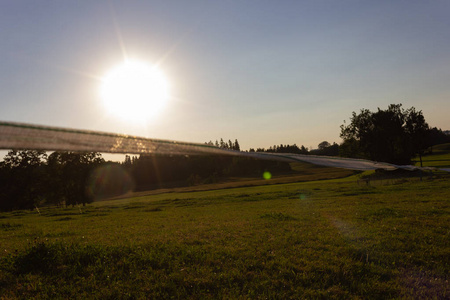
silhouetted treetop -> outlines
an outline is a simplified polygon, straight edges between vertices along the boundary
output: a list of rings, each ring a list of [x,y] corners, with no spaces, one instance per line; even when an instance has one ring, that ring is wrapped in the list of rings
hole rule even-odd
[[[378,108],[377,112],[372,112],[367,109],[362,109],[358,115],[354,111],[348,125],[342,124],[340,136],[343,140],[340,149],[341,156],[366,158],[372,160],[398,164],[409,164],[414,156],[418,154],[421,155],[427,146],[427,135],[429,131],[429,127],[421,111],[418,111],[413,107],[407,110],[403,109],[401,104],[392,104],[385,110]]]

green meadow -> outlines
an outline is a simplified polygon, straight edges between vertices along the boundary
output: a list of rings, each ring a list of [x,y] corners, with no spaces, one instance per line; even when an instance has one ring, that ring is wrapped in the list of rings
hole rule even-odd
[[[432,154],[425,155],[422,159],[424,168],[425,167],[435,167],[450,168],[450,144],[443,144],[439,145],[433,146],[432,150]],[[416,166],[420,166],[420,161],[416,158],[415,163]]]
[[[180,298],[185,299],[216,298],[263,299],[329,299],[431,298],[438,299],[450,298],[450,186],[448,177],[420,180],[416,178],[358,184],[358,175],[342,179],[222,189],[196,192],[176,192],[99,202],[84,207],[62,208],[42,208],[32,211],[18,211],[0,214],[0,299],[87,298],[118,299],[150,298],[155,299]]]

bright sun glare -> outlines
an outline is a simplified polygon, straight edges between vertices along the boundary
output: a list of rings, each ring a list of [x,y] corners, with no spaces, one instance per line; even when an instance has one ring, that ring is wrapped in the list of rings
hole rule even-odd
[[[140,61],[126,61],[126,62],[114,68],[102,79],[101,92],[101,96],[104,104],[109,112],[124,119],[143,122],[152,119],[160,112],[167,102],[169,95],[169,90],[168,81],[160,69],[156,66],[152,66]]]

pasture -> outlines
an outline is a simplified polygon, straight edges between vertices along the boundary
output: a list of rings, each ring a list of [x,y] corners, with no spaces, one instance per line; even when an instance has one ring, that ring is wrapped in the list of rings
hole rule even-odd
[[[423,156],[422,161],[423,159],[423,166],[432,167],[450,168],[450,144],[446,143],[448,144],[443,144],[437,145],[432,147],[432,154],[428,154]],[[420,166],[420,162],[416,157],[415,164],[416,166]]]
[[[168,193],[93,203],[87,207],[61,208],[42,208],[38,211],[19,211],[0,214],[0,294],[4,298],[112,298],[116,299],[155,298],[242,298],[263,299],[334,298],[338,299],[427,298],[443,299],[450,297],[449,277],[450,263],[450,187],[448,178],[420,181],[416,179],[392,181],[388,184],[358,185],[354,177],[344,179],[190,192]]]

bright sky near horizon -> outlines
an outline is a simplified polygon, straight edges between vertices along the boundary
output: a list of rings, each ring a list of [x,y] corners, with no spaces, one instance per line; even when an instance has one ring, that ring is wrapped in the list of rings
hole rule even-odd
[[[322,141],[339,142],[340,125],[355,111],[365,108],[375,111],[377,107],[384,109],[391,103],[402,103],[404,108],[415,107],[423,112],[429,124],[445,130],[450,130],[450,1],[171,1],[36,1],[2,0],[0,7],[0,120],[129,134],[146,137],[196,142],[238,139],[243,149],[293,143],[315,148]],[[100,89],[104,75],[127,58],[158,66],[170,85],[170,95],[167,103],[159,113],[145,122],[131,122],[109,113],[102,104]]]

